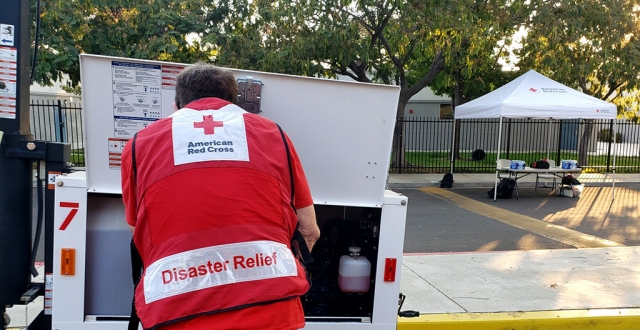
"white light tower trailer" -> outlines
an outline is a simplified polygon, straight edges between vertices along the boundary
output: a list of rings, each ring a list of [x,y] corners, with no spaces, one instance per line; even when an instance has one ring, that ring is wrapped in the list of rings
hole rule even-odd
[[[292,76],[269,73],[233,70],[241,88],[240,105],[280,124],[295,144],[308,178],[322,235],[313,251],[315,262],[309,269],[313,278],[313,287],[302,299],[307,319],[306,329],[396,329],[407,198],[391,191],[385,190],[399,93],[399,87]],[[187,65],[183,64],[86,55],[80,57],[83,98],[86,171],[59,176],[56,181],[54,256],[54,272],[47,276],[53,299],[47,312],[52,314],[53,329],[80,330],[125,329],[130,311],[133,290],[129,246],[131,234],[125,221],[120,186],[120,154],[128,138],[152,122],[173,112],[176,75]],[[338,284],[338,270],[340,257],[348,254],[351,246],[358,246],[371,265],[369,290],[363,293],[344,293]]]

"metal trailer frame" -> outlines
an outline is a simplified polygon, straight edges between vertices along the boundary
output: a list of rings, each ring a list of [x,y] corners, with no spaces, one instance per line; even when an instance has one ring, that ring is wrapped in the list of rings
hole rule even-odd
[[[248,111],[263,111],[259,114],[280,124],[294,143],[306,172],[315,206],[343,212],[359,209],[374,210],[380,221],[377,236],[375,279],[372,295],[370,317],[310,317],[305,329],[395,329],[397,324],[401,269],[407,206],[407,198],[386,189],[399,87],[238,70],[232,70],[246,94],[241,97]],[[81,55],[81,68],[87,165],[86,171],[57,176],[55,193],[53,271],[48,283],[52,283],[52,323],[54,329],[81,330],[123,329],[128,321],[122,310],[131,304],[120,305],[120,295],[117,302],[118,315],[93,315],[86,310],[110,311],[117,308],[93,308],[94,298],[103,296],[87,293],[87,286],[95,293],[95,286],[108,289],[93,275],[111,271],[108,281],[118,280],[116,289],[127,293],[119,276],[127,272],[123,258],[129,258],[128,253],[118,252],[121,270],[110,268],[109,261],[95,260],[96,237],[94,232],[96,221],[107,218],[119,227],[116,248],[121,249],[128,230],[122,215],[113,211],[120,196],[120,172],[117,166],[117,147],[122,145],[133,127],[142,127],[146,118],[124,113],[136,107],[132,102],[146,102],[158,112],[157,101],[161,104],[162,117],[170,115],[174,92],[171,88],[171,80],[177,69],[188,65],[183,64],[89,55]],[[117,254],[109,250],[103,257],[108,259]],[[247,88],[254,85],[259,81],[258,90]],[[157,88],[161,74],[162,88]],[[100,204],[108,198],[110,204]],[[117,108],[124,103],[123,111]],[[123,122],[124,115],[130,116]]]
[[[84,171],[72,174],[59,176],[56,181],[55,216],[54,260],[52,300],[53,329],[78,330],[109,330],[124,329],[129,321],[121,316],[101,315],[85,315],[85,284],[87,257],[86,251],[87,243],[87,186]],[[376,270],[374,308],[370,323],[350,321],[342,322],[328,322],[318,321],[308,322],[304,329],[315,330],[350,330],[355,329],[388,330],[395,329],[397,324],[398,297],[400,290],[400,278],[405,226],[407,197],[386,190],[382,207],[378,261]],[[75,250],[75,275],[64,275],[63,252],[70,249]],[[386,260],[395,260],[395,266],[391,269],[396,278],[392,281],[385,281],[385,274],[389,274],[389,264]],[[60,229],[66,221],[67,225],[64,230]]]

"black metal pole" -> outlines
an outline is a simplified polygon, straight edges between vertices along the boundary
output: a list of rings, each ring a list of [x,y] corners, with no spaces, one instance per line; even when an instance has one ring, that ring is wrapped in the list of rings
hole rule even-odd
[[[510,159],[510,153],[511,135],[511,129],[512,119],[510,118],[509,117],[508,122],[507,136],[506,147],[506,159]]]
[[[609,125],[609,133],[610,139],[608,144],[607,161],[606,172],[608,173],[610,170],[611,155],[612,143],[616,143],[616,137],[613,131],[613,119],[611,119]]]
[[[562,134],[563,120],[559,120],[561,121],[558,121],[558,145],[557,150],[556,165],[560,164],[561,158],[562,138]]]
[[[21,137],[15,134],[5,135],[0,148],[0,186],[5,187],[0,194],[0,244],[0,284],[0,305],[11,305],[19,303],[21,295],[26,292],[31,280],[30,266],[31,250],[31,227],[32,209],[31,202],[32,196],[33,172],[31,168],[32,161],[23,159],[5,157],[10,148],[20,145]]]
[[[57,112],[58,124],[57,122],[58,127],[56,128],[58,133],[56,134],[57,140],[58,138],[57,142],[66,142],[64,136],[64,126],[65,124],[63,120],[63,116],[62,105],[61,100],[57,100]]]
[[[29,14],[30,2],[26,0],[4,2],[0,14],[0,45],[3,51],[2,71],[16,73],[13,81],[8,74],[0,75],[0,79],[5,83],[6,88],[0,91],[0,129],[3,133],[0,149],[0,185],[3,189],[0,194],[0,306],[18,304],[22,295],[27,289],[31,281],[30,266],[31,249],[32,199],[33,172],[31,160],[16,156],[12,150],[28,147],[26,141],[31,139],[29,127],[29,85],[30,33]]]

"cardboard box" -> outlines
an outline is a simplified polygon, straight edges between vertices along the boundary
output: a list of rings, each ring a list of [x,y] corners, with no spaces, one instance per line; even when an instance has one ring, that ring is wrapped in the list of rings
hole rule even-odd
[[[580,197],[583,191],[584,187],[585,186],[581,184],[579,185],[573,185],[573,187],[568,185],[563,185],[560,190],[560,194],[563,196],[572,197]]]

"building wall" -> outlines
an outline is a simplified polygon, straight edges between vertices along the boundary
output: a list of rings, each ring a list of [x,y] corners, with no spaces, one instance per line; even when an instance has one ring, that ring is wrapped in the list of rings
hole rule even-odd
[[[404,116],[408,118],[421,117],[426,117],[441,118],[441,105],[450,106],[452,100],[448,97],[435,95],[429,87],[426,87],[411,98],[405,107],[405,112]]]
[[[67,93],[62,89],[62,83],[57,82],[52,86],[42,86],[38,84],[33,84],[30,88],[30,100],[34,103],[33,101],[44,101],[45,104],[47,101],[51,102],[61,100],[61,102],[72,103],[81,103],[81,96]]]

